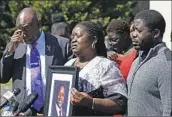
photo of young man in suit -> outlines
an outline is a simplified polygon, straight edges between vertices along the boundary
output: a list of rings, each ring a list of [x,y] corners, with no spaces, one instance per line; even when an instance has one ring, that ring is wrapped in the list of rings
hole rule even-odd
[[[56,91],[55,89],[55,94],[54,92],[55,98],[52,100],[55,100],[51,103],[53,103],[52,106],[53,104],[51,111],[51,116],[66,116],[66,110],[67,104],[66,106],[67,102],[66,104],[67,99],[66,101],[67,95],[67,93],[65,88],[66,88],[64,84],[60,84],[57,89]]]

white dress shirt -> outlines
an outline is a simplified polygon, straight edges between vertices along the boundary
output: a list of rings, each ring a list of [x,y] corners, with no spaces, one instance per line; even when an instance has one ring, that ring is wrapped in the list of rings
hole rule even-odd
[[[57,104],[56,103],[56,107],[57,115],[60,116],[60,110],[61,112],[61,116],[64,116],[66,115],[63,115],[62,110],[62,108],[59,108]]]

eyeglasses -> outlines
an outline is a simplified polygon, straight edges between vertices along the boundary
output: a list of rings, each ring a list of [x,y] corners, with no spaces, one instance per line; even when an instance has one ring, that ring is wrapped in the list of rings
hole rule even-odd
[[[16,27],[16,29],[24,30],[29,26],[31,25],[27,23],[26,24],[22,24]]]

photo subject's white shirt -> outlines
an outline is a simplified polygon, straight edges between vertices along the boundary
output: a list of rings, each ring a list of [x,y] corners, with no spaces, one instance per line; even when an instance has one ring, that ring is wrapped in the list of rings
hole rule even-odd
[[[45,34],[42,30],[41,33],[41,34],[38,40],[37,39],[37,43],[36,48],[37,48],[40,55],[41,65],[41,72],[43,84],[43,92],[44,98],[43,98],[45,102],[45,96],[46,84],[46,80],[45,75],[46,77],[45,68],[46,68],[45,65]],[[26,57],[26,91],[27,95],[31,94],[31,73],[30,58],[30,53],[32,45],[31,44],[27,44]]]
[[[57,106],[57,103],[56,105],[56,111],[58,116],[60,116],[60,110],[61,110],[61,112],[62,116],[66,116],[67,115],[63,115],[62,111],[63,112],[61,107],[61,109]]]

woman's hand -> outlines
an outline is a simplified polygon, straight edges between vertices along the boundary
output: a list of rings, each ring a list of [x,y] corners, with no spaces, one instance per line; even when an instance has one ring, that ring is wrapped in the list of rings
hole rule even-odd
[[[87,106],[87,107],[91,108],[92,106],[92,104],[93,98],[86,93],[84,92],[80,92],[78,91],[74,88],[72,88],[71,91],[71,103],[75,105]]]
[[[117,53],[113,51],[108,51],[107,54],[107,58],[111,60],[116,60],[118,56],[118,53]]]

